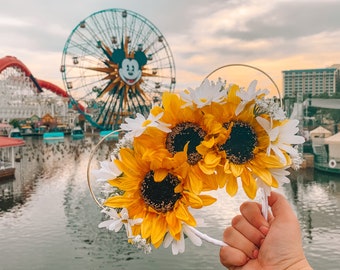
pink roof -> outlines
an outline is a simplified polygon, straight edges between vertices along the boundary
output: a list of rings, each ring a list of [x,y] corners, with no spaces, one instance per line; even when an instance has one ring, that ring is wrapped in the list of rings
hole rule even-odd
[[[21,139],[12,138],[6,137],[1,137],[0,135],[0,148],[3,148],[17,146],[21,146],[25,145],[25,141]]]

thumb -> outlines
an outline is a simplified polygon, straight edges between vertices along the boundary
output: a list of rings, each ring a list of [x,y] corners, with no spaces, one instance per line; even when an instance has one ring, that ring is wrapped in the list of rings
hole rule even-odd
[[[268,198],[268,203],[271,207],[272,213],[275,218],[280,218],[285,219],[296,218],[296,217],[287,199],[282,195],[276,192],[272,191],[270,196]]]

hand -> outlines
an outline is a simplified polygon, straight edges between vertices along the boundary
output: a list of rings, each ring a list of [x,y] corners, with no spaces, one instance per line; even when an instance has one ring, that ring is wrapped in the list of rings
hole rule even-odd
[[[223,236],[223,240],[229,245],[220,249],[220,260],[222,264],[232,270],[245,270],[270,269],[277,270],[284,269],[295,270],[312,269],[307,261],[303,251],[300,228],[298,220],[287,200],[280,194],[272,192],[270,197],[268,198],[269,206],[271,206],[272,214],[269,214],[268,223],[261,214],[261,205],[255,202],[246,202],[241,205],[240,209],[241,215],[235,216],[232,221],[232,225],[225,230]]]

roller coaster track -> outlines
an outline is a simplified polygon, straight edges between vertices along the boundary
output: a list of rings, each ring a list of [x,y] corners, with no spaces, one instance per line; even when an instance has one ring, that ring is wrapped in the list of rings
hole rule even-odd
[[[44,80],[38,79],[33,76],[31,72],[25,64],[15,57],[13,56],[6,56],[2,58],[0,58],[0,73],[4,70],[11,67],[20,69],[25,75],[25,76],[29,78],[36,87],[37,91],[42,93],[45,89],[52,92],[61,97],[70,98],[71,102],[75,103],[75,101],[68,94],[68,93],[58,86],[52,83],[48,82]],[[78,108],[82,111],[84,111],[84,107],[79,104],[78,104],[77,108]]]

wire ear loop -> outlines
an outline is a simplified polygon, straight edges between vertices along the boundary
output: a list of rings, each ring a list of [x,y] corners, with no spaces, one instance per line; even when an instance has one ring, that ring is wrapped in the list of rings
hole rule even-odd
[[[96,145],[92,151],[89,158],[87,168],[87,182],[88,186],[91,196],[95,202],[100,208],[104,209],[104,207],[99,201],[95,195],[91,184],[91,166],[92,160],[97,151],[103,142],[108,138],[113,135],[118,133],[122,131],[122,129],[117,129],[119,130],[114,130],[108,134],[103,137]]]

